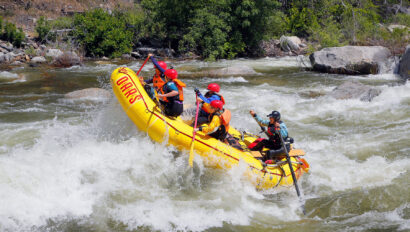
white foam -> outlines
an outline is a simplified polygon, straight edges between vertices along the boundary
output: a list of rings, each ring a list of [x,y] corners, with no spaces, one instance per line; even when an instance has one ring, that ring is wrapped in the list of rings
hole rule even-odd
[[[0,74],[0,78],[3,79],[14,79],[19,77],[18,74],[9,72],[7,71],[1,71]]]

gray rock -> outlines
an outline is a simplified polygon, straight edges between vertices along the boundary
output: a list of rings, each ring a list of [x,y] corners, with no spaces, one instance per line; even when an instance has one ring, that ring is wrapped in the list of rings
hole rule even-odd
[[[128,60],[132,59],[132,56],[129,54],[124,54],[120,57],[123,59]]]
[[[9,53],[3,54],[5,53],[0,52],[0,63],[10,63],[12,60],[13,62],[14,56],[13,57],[14,53]]]
[[[135,51],[133,51],[132,53],[131,51],[131,56],[135,58],[141,58],[141,54]]]
[[[252,67],[247,66],[243,65],[244,66],[236,66],[228,67],[220,69],[215,70],[211,70],[203,74],[210,76],[237,76],[252,75],[256,74],[256,73]]]
[[[333,98],[341,100],[342,99],[351,99],[358,98],[362,101],[370,101],[381,93],[381,90],[370,87],[372,86],[365,85],[357,81],[347,81],[341,85],[337,87],[331,92],[330,91],[329,96],[333,97]]]
[[[390,50],[384,47],[378,46],[347,46],[343,47],[337,47],[325,48],[310,55],[310,59],[312,66],[315,71],[331,73],[356,75],[367,74],[375,74],[379,73],[380,67],[386,63],[391,55]]]
[[[37,56],[33,58],[32,58],[30,62],[30,63],[34,64],[45,63],[47,62],[45,58],[42,56]]]
[[[11,51],[13,50],[13,45],[11,43],[7,42],[1,42],[0,45],[1,48],[5,49],[10,52]]]
[[[407,26],[396,24],[392,24],[388,26],[387,29],[391,32],[395,31],[393,30],[396,29],[401,29],[399,30],[406,29],[407,27]]]
[[[74,52],[68,51],[70,52],[65,52],[59,56],[53,61],[53,65],[55,66],[62,67],[70,67],[74,65],[80,65],[81,63],[81,58]]]
[[[23,63],[19,61],[15,61],[10,64],[12,66],[18,66],[23,65]]]
[[[282,50],[286,52],[293,51],[298,51],[300,48],[301,41],[298,37],[294,36],[289,37],[285,36],[281,36],[280,41],[280,46]]]
[[[64,54],[63,53],[61,50],[57,49],[48,49],[45,55],[47,57],[53,57],[51,58],[55,59],[60,56]]]
[[[406,80],[410,78],[410,45],[407,45],[405,52],[402,57],[399,64],[399,73],[402,78],[406,79]]]
[[[75,91],[65,94],[65,98],[68,99],[78,100],[78,99],[97,100],[103,100],[107,99],[111,97],[111,93],[108,91],[104,89],[98,88],[86,88],[88,89],[84,89]]]

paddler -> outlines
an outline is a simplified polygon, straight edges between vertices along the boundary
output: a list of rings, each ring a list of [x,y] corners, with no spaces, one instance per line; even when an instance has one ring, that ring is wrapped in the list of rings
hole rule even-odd
[[[153,99],[155,99],[155,93],[154,89],[158,92],[162,87],[165,83],[165,77],[164,73],[167,68],[167,64],[163,61],[156,61],[153,54],[148,54],[148,55],[151,59],[154,64],[155,71],[154,76],[150,79],[144,81],[143,77],[140,76],[140,80],[149,96]],[[162,72],[156,67],[155,63],[165,71],[163,72]],[[146,84],[150,84],[152,83],[153,84],[153,88]]]
[[[278,111],[273,111],[266,117],[269,117],[269,120],[264,120],[259,117],[253,110],[250,110],[250,113],[256,120],[261,126],[267,126],[267,134],[269,135],[269,139],[264,139],[253,145],[250,149],[256,151],[262,151],[263,148],[268,148],[270,152],[267,152],[266,160],[270,160],[277,156],[286,155],[286,153],[282,145],[279,133],[280,133],[284,141],[286,141],[288,134],[287,128],[285,123],[279,119],[282,117]],[[290,151],[289,147],[286,148]]]
[[[197,101],[198,101],[202,102],[202,106],[198,116],[198,125],[209,122],[210,108],[211,108],[210,103],[215,100],[220,100],[225,105],[225,101],[222,95],[219,94],[220,88],[220,86],[216,83],[211,83],[207,86],[207,90],[208,90],[205,94],[205,96],[201,94],[201,92],[196,87],[194,90],[197,95]]]
[[[160,85],[157,85],[161,87],[157,90],[158,94],[157,96],[160,98],[160,102],[164,107],[164,111],[165,115],[175,117],[181,115],[183,111],[183,88],[187,86],[184,83],[178,79],[177,80],[178,74],[175,69],[166,69],[166,70],[162,67],[160,65],[153,56],[152,54],[148,54],[151,60],[156,68],[164,77],[164,83]]]
[[[231,112],[228,110],[223,108],[224,103],[219,100],[215,100],[210,103],[209,121],[210,121],[209,125],[205,126],[201,126],[195,129],[197,131],[201,131],[219,140],[223,141],[226,139],[229,129],[229,124],[231,117]]]

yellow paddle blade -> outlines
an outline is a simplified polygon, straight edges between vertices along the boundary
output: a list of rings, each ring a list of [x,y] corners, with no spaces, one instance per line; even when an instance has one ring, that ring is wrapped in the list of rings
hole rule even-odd
[[[192,141],[190,149],[189,162],[190,167],[193,167],[194,151],[193,149],[194,147],[194,141]]]
[[[293,157],[294,156],[304,156],[305,154],[305,152],[303,150],[299,149],[293,149],[289,151],[289,156]]]

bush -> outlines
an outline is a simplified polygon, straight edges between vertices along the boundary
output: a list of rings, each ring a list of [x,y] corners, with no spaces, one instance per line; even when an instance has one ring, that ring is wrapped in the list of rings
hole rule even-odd
[[[38,21],[36,25],[35,29],[38,34],[37,39],[38,41],[42,42],[46,41],[48,36],[51,29],[50,23],[42,16],[41,16]]]
[[[331,17],[323,21],[325,22],[321,25],[317,24],[313,24],[310,28],[309,32],[311,36],[309,38],[313,41],[317,42],[320,44],[321,48],[330,47],[337,47],[342,45],[341,40],[343,39],[343,35],[339,27],[339,26],[332,17]]]
[[[189,28],[189,32],[183,36],[183,38],[180,42],[179,46],[179,50],[184,52],[191,51],[196,51],[203,55],[202,56],[206,57],[210,60],[216,60],[214,59],[225,57],[225,49],[229,48],[226,43],[227,43],[228,38],[227,38],[230,28],[227,24],[223,18],[211,13],[206,9],[199,9],[195,12],[195,16],[190,22],[192,26]]]
[[[114,57],[118,57],[125,53],[131,52],[132,46],[132,32],[126,28],[126,17],[118,11],[111,15],[101,9],[96,9],[83,14],[85,15],[79,14],[75,15],[74,20],[74,29],[73,34],[81,46],[85,49],[86,55],[97,57],[105,56]]]
[[[6,21],[4,28],[4,32],[3,32],[1,37],[5,40],[8,41],[17,47],[21,47],[21,45],[25,37],[25,35],[21,28],[17,29],[15,25],[16,24],[11,23]]]
[[[50,27],[55,30],[66,29],[71,29],[73,24],[73,18],[71,17],[60,17],[50,22]]]
[[[305,8],[304,8],[300,10],[299,9],[294,7],[290,11],[290,15],[288,19],[288,31],[289,31],[293,34],[300,37],[305,37],[309,35],[310,27],[312,25],[318,24],[317,19],[314,13],[311,9]]]

